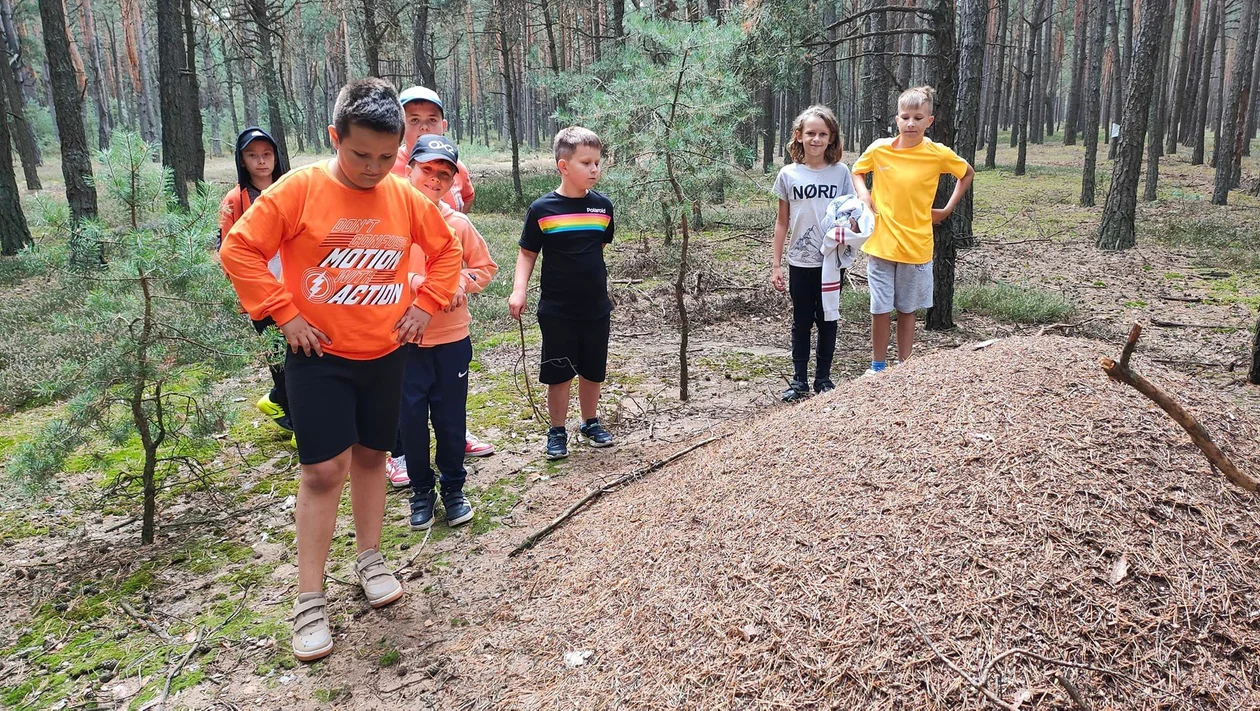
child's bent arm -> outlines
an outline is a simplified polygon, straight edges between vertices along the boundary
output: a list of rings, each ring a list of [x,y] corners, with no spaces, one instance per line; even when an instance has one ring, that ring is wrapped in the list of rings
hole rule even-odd
[[[483,290],[490,282],[497,272],[498,266],[493,260],[489,252],[488,246],[476,228],[469,224],[467,232],[460,235],[463,250],[464,268],[462,272],[463,277],[461,286],[467,294],[477,293]]]
[[[774,229],[772,248],[772,284],[778,291],[783,291],[785,287],[782,271],[782,256],[790,220],[790,204],[781,198],[778,202],[778,209]]]
[[[533,272],[539,253],[520,248],[514,274],[514,284],[512,293],[509,299],[509,310],[512,317],[519,320],[527,304],[527,294],[528,284]]]
[[[873,203],[870,192],[866,189],[865,173],[852,173],[852,182],[856,196],[862,201],[873,214],[878,214]]]
[[[947,216],[952,213],[963,196],[970,187],[974,179],[975,173],[974,168],[968,164],[967,171],[963,177],[957,180],[956,185],[952,194],[946,205],[942,208]]]

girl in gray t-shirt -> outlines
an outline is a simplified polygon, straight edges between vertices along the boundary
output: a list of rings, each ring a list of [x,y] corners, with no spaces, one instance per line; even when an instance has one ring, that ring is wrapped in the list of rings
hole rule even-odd
[[[796,401],[808,395],[808,366],[812,326],[817,323],[819,333],[813,388],[818,394],[834,388],[830,375],[835,346],[837,323],[825,321],[821,296],[824,290],[839,291],[843,284],[843,274],[838,282],[822,284],[822,260],[823,220],[830,200],[854,192],[850,171],[841,161],[843,147],[837,120],[830,109],[815,104],[796,117],[787,151],[794,162],[780,169],[772,189],[779,199],[772,254],[772,285],[779,291],[788,290],[793,304],[792,353],[794,376],[789,388],[782,395],[783,401]],[[785,242],[789,274],[785,283],[782,265]]]

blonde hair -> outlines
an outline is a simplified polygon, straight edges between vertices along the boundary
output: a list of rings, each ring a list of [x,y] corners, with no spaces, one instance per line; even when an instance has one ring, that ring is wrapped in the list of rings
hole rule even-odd
[[[898,99],[898,109],[909,109],[918,108],[926,104],[929,108],[929,113],[934,109],[935,103],[935,90],[930,86],[925,85],[910,88],[901,93]]]
[[[797,163],[803,163],[805,158],[801,135],[805,121],[815,117],[823,121],[831,135],[831,139],[823,157],[829,166],[841,162],[843,154],[843,142],[838,121],[834,113],[827,107],[820,105],[813,105],[801,112],[794,121],[792,126],[791,137],[787,146],[787,151],[792,160]]]
[[[562,129],[556,134],[553,140],[553,153],[556,161],[571,158],[579,146],[586,146],[602,151],[602,143],[597,134],[590,130],[579,126],[571,126]]]

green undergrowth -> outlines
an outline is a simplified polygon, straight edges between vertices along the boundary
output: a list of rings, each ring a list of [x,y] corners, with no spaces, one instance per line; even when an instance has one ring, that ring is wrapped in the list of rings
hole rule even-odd
[[[965,284],[958,287],[955,293],[954,305],[957,310],[987,317],[995,320],[1023,324],[1042,324],[1064,321],[1073,311],[1073,306],[1060,296],[1028,286],[999,282],[982,284]]]

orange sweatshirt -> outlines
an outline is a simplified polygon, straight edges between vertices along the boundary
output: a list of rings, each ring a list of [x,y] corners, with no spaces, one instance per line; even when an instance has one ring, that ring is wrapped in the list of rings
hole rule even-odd
[[[421,251],[428,276],[414,299],[414,305],[433,315],[447,305],[459,283],[462,259],[459,243],[437,209],[407,182],[390,175],[370,191],[348,188],[331,175],[326,160],[288,173],[262,194],[229,231],[219,255],[244,307],[255,321],[270,315],[280,326],[300,315],[330,338],[327,353],[356,360],[375,359],[396,350],[394,326],[410,305],[407,272],[411,252]],[[282,259],[283,284],[269,273],[266,262],[278,252]]]
[[[461,243],[463,258],[463,269],[461,274],[460,285],[468,295],[480,292],[492,280],[498,269],[489,252],[488,245],[467,216],[443,202],[438,204],[442,215]],[[419,342],[420,346],[427,347],[460,341],[469,336],[470,310],[466,302],[452,311],[435,313]],[[426,266],[422,255],[413,249],[410,264],[413,287],[422,288],[426,280]]]

